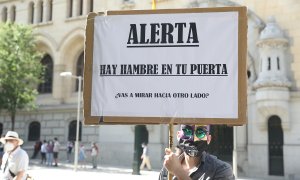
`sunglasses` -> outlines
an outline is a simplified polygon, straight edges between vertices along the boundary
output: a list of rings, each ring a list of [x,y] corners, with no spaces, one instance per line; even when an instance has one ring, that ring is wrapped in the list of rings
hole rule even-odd
[[[204,129],[202,128],[204,127],[196,127],[196,129],[194,133],[197,138],[202,139],[205,137],[208,131]],[[189,137],[189,138],[193,136],[193,130],[188,128],[184,128],[186,129],[182,129],[182,130],[184,134],[184,136]]]

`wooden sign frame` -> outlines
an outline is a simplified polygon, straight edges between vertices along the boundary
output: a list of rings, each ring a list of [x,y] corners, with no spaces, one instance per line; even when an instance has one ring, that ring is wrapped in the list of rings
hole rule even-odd
[[[238,12],[238,77],[238,118],[234,119],[226,118],[188,118],[166,117],[115,117],[107,116],[103,117],[95,116],[91,116],[91,101],[93,62],[93,56],[94,18],[97,16],[102,16],[106,13],[90,13],[87,18],[85,48],[84,80],[84,89],[83,93],[84,103],[84,124],[88,125],[111,124],[217,124],[238,125],[242,125],[246,123],[247,91],[247,71],[246,67],[247,47],[247,11],[246,7],[220,7],[216,8],[204,8],[182,9],[171,9],[149,10],[112,11],[108,11],[107,16],[118,15],[127,15],[150,14],[163,14],[186,13],[196,13],[219,12],[228,12],[233,11]]]

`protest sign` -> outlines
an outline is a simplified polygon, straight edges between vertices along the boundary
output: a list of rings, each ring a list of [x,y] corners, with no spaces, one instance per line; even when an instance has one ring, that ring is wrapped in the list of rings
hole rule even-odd
[[[93,13],[89,15],[87,21],[85,55],[84,80],[84,112],[85,124],[111,123],[128,124],[177,123],[210,124],[219,124],[240,125],[246,123],[246,104],[247,100],[246,89],[246,57],[247,35],[247,16],[245,7],[225,7],[223,8],[208,8],[160,10],[112,11],[108,11],[106,15]]]

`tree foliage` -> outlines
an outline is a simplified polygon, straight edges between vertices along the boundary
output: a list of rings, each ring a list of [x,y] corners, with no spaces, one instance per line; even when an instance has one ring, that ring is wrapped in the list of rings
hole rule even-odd
[[[15,116],[18,109],[32,108],[36,104],[34,103],[37,93],[37,85],[43,80],[41,80],[44,69],[41,63],[40,64],[41,54],[37,50],[32,28],[26,25],[15,24],[9,23],[0,24],[0,110],[6,110],[10,114],[12,122],[12,131],[14,128],[15,120]]]

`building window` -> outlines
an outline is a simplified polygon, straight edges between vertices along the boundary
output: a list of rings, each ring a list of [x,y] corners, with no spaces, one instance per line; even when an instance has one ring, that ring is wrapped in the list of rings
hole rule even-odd
[[[53,2],[54,1],[50,0],[48,2],[48,15],[47,19],[48,21],[52,21],[53,9]]]
[[[268,57],[268,70],[271,70],[271,59],[272,58]]]
[[[78,14],[79,16],[83,15],[83,0],[79,0],[79,5],[78,10],[79,10]]]
[[[33,121],[35,122],[31,122],[29,126],[28,141],[36,141],[40,139],[40,132],[41,126],[39,122]]]
[[[76,141],[76,132],[77,122],[78,121],[74,120],[70,122],[69,126],[68,141]],[[81,141],[82,131],[82,124],[83,123],[79,122],[79,141]]]
[[[277,67],[279,71],[280,69],[280,60],[278,56],[277,58]]]
[[[135,4],[134,0],[123,0],[123,3],[121,9],[133,9],[135,5]]]
[[[284,176],[284,159],[283,152],[284,138],[284,134],[281,123],[281,118],[276,115],[274,115],[269,118],[268,123],[268,140],[269,160],[269,175],[282,176]]]
[[[67,9],[67,17],[70,17],[68,18],[72,17],[73,13],[72,15],[73,11],[73,0],[69,0],[68,2]]]
[[[39,12],[38,17],[38,21],[39,23],[43,22],[43,12],[44,14],[43,10],[44,12],[43,7],[43,1],[39,1],[38,4],[38,14]]]
[[[39,85],[38,90],[39,93],[51,93],[52,91],[53,72],[53,62],[51,56],[47,54],[48,55],[45,55],[41,61],[42,65],[45,67],[44,78],[44,82]]]
[[[35,3],[31,2],[29,4],[29,9],[28,13],[29,11],[29,15],[28,18],[29,16],[28,22],[31,24],[35,23],[34,22],[34,4]]]
[[[7,20],[7,7],[4,7],[2,10],[2,22],[6,22]]]
[[[16,6],[12,6],[11,9],[10,16],[11,22],[15,22],[16,18]]]
[[[247,76],[249,80],[251,76],[251,71],[249,70],[247,70]]]
[[[4,124],[0,123],[0,136],[4,135],[3,134],[3,125]]]
[[[79,76],[83,77],[84,63],[84,52],[82,52],[79,57],[77,61],[76,70],[76,75]],[[78,88],[79,84],[78,80],[76,80],[76,91],[78,91]]]
[[[93,12],[93,7],[94,9],[93,5],[94,7],[93,0],[89,0],[88,2],[87,9],[88,7],[87,12]]]

